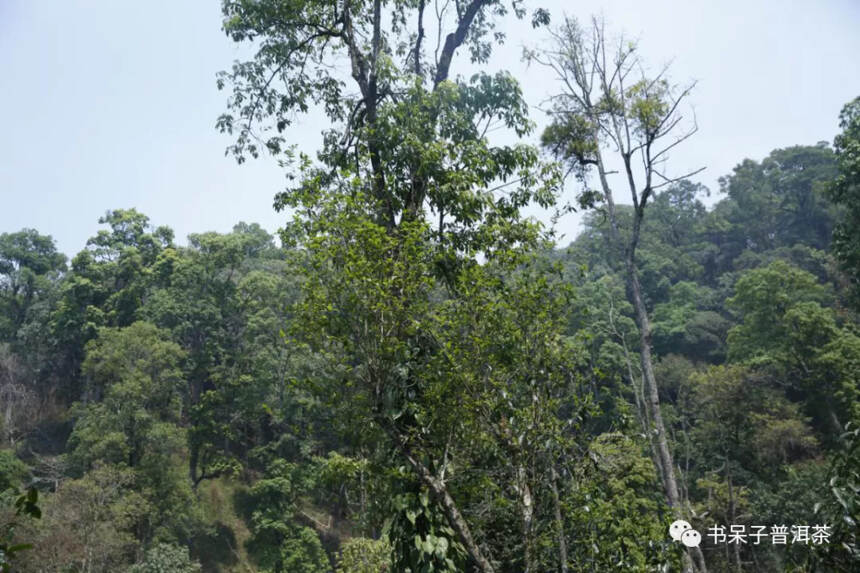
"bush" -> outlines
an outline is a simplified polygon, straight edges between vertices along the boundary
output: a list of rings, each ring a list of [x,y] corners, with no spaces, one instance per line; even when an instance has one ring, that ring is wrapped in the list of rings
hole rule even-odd
[[[11,488],[17,489],[28,478],[29,470],[27,466],[17,458],[17,456],[10,450],[0,450],[0,492],[4,491]]]
[[[376,540],[364,538],[352,538],[342,544],[337,566],[336,573],[381,573],[390,571],[390,560],[391,548],[387,540]]]
[[[147,551],[143,562],[135,565],[130,568],[129,573],[197,573],[201,570],[200,564],[191,560],[187,549],[173,545],[162,543],[153,547]]]

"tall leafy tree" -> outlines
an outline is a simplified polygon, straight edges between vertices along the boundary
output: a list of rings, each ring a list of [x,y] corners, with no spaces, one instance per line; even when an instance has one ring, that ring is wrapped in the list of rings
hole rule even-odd
[[[720,179],[721,191],[727,194],[731,220],[736,229],[745,231],[740,237],[744,248],[761,251],[783,246],[791,246],[798,242],[820,249],[827,248],[833,230],[835,211],[825,192],[829,183],[836,176],[836,162],[833,152],[825,142],[816,146],[797,146],[773,151],[761,162],[747,159],[735,167],[732,174]]]
[[[57,303],[51,310],[50,323],[51,339],[57,354],[55,368],[63,371],[66,386],[63,390],[64,398],[71,400],[80,398],[79,371],[84,358],[84,348],[87,342],[95,337],[99,327],[122,327],[131,325],[137,318],[137,314],[144,301],[150,269],[161,251],[172,244],[173,232],[165,227],[151,228],[148,217],[133,209],[125,210],[108,211],[98,222],[108,225],[109,229],[103,229],[88,240],[86,248],[71,260],[71,272],[61,285]]]
[[[158,257],[152,268],[150,287],[140,315],[172,333],[172,338],[188,351],[184,364],[186,387],[184,394],[189,405],[191,458],[190,475],[195,486],[203,480],[234,471],[270,430],[272,416],[279,417],[287,407],[292,354],[279,335],[286,327],[288,306],[298,290],[288,275],[283,251],[275,247],[272,236],[255,224],[239,223],[229,234],[209,233],[190,235],[187,248],[167,248]]]
[[[542,331],[535,339],[533,355],[548,361],[534,381],[536,389],[514,399],[511,390],[523,373],[507,370],[512,351],[523,352],[506,323],[496,330],[498,345],[490,342],[491,320],[508,316],[504,293],[513,288],[500,276],[524,261],[522,252],[537,245],[541,235],[535,225],[519,216],[520,208],[534,201],[547,205],[553,200],[554,172],[540,163],[535,149],[526,145],[493,146],[484,135],[496,123],[522,136],[531,128],[518,84],[509,74],[477,74],[468,82],[450,77],[457,48],[468,48],[474,62],[484,62],[490,56],[496,20],[508,12],[526,16],[520,4],[483,0],[448,5],[437,11],[438,58],[429,62],[424,22],[425,2],[396,2],[387,6],[374,2],[224,2],[225,29],[237,42],[257,38],[259,49],[252,61],[238,64],[221,81],[232,84],[231,112],[221,117],[220,128],[238,134],[232,150],[240,159],[259,152],[258,143],[277,153],[285,142],[279,134],[257,139],[256,125],[280,131],[311,104],[320,104],[337,127],[326,134],[318,166],[302,157],[297,185],[276,198],[277,206],[294,208],[297,218],[284,235],[308,251],[305,296],[298,324],[318,351],[332,352],[347,369],[334,368],[328,390],[340,399],[345,394],[387,437],[387,441],[438,506],[474,565],[483,572],[495,571],[493,560],[461,509],[466,497],[453,489],[451,460],[504,447],[523,454],[528,433],[497,412],[508,396],[515,410],[537,400],[551,409],[565,372],[551,333]],[[532,548],[533,495],[528,482],[528,464],[515,459],[508,476],[519,501],[523,570],[536,570]],[[349,65],[351,82],[334,75],[330,64],[341,59]],[[533,14],[533,25],[545,23],[549,16],[540,9]],[[539,280],[533,297],[553,298]],[[418,538],[429,552],[438,547],[427,538]]]
[[[844,106],[840,115],[840,125],[842,132],[835,138],[834,143],[839,173],[832,189],[833,200],[845,209],[835,234],[834,249],[843,262],[855,286],[860,280],[860,242],[857,237],[857,230],[860,226],[860,96]]]
[[[820,427],[829,426],[833,436],[839,436],[846,422],[858,422],[858,399],[860,395],[857,366],[860,362],[860,340],[851,324],[840,326],[833,310],[823,305],[833,296],[826,287],[819,284],[814,276],[782,261],[776,261],[769,266],[746,272],[737,282],[734,296],[726,302],[742,314],[742,322],[729,332],[729,358],[764,367],[783,379],[804,401]]]
[[[75,408],[76,420],[69,441],[69,456],[73,471],[80,475],[103,463],[132,470],[134,480],[149,504],[148,516],[138,524],[138,538],[145,543],[154,538],[171,541],[188,535],[194,514],[190,485],[183,467],[186,451],[186,436],[179,424],[183,416],[181,360],[184,352],[152,324],[139,322],[122,329],[104,328],[99,331],[99,336],[87,345],[87,356],[82,368],[88,384],[87,401]]]
[[[263,478],[254,485],[250,493],[256,507],[251,516],[252,537],[249,541],[249,547],[255,559],[264,570],[274,573],[322,573],[332,570],[316,532],[311,528],[297,523],[294,518],[298,511],[297,506],[299,496],[303,493],[300,479],[296,479],[297,467],[282,460],[277,460],[271,464]]]
[[[24,229],[16,233],[3,233],[0,237],[0,340],[10,341],[16,339],[18,330],[25,322],[28,310],[50,286],[53,279],[66,268],[66,257],[57,251],[53,239],[49,236],[40,235],[35,229]]]

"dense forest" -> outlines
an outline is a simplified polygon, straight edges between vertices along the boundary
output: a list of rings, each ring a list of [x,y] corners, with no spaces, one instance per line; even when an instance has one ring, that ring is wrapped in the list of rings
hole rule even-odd
[[[256,224],[238,223],[231,233],[192,233],[184,244],[136,209],[107,210],[83,250],[68,260],[45,229],[0,233],[0,572],[263,573],[672,571],[855,571],[860,569],[860,131],[860,98],[845,104],[835,142],[805,142],[740,162],[712,191],[673,170],[669,152],[702,138],[685,107],[695,85],[673,84],[665,68],[649,76],[634,43],[617,40],[598,19],[584,24],[492,0],[429,4],[420,1],[227,0],[223,4],[225,33],[255,50],[217,79],[230,98],[217,127],[234,138],[228,153],[238,159],[274,154],[289,172],[290,186],[274,197],[286,223],[276,238]],[[525,56],[558,75],[545,130],[537,132],[515,77],[505,73],[457,76],[456,66],[489,61],[501,19],[518,19],[551,42]],[[316,158],[291,147],[287,129],[310,108],[323,109],[330,121]],[[556,214],[584,212],[580,233],[567,247],[560,247],[552,224],[522,214],[535,205]],[[702,541],[675,540],[669,525],[682,520]]]

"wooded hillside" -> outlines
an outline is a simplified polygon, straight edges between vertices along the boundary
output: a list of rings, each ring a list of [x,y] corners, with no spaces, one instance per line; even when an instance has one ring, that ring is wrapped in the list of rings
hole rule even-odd
[[[685,107],[692,85],[674,85],[666,70],[645,76],[635,45],[612,41],[602,22],[550,21],[547,13],[492,1],[455,2],[441,15],[423,1],[318,2],[303,0],[224,1],[224,31],[257,50],[219,79],[231,101],[218,126],[235,137],[235,158],[275,153],[291,173],[290,186],[274,198],[286,224],[277,238],[255,224],[238,223],[231,233],[192,233],[185,242],[135,209],[107,210],[83,250],[70,258],[58,252],[48,228],[0,234],[0,570],[22,572],[258,572],[291,573],[635,571],[852,571],[860,567],[857,524],[860,501],[860,98],[846,104],[836,142],[802,142],[756,159],[742,158],[712,191],[671,170],[668,151],[701,138]],[[555,47],[527,55],[559,73],[547,129],[537,135],[515,77],[504,73],[463,78],[454,72],[458,59],[486,62],[496,41],[494,25],[504,17],[551,32]],[[298,154],[281,133],[312,105],[324,109],[331,123],[316,159]],[[521,214],[528,205],[563,211],[569,202],[585,214],[580,234],[566,247],[558,246],[552,225]],[[766,538],[731,542],[707,535],[714,526],[765,532]],[[683,519],[703,536],[698,548],[671,539],[669,525]],[[805,538],[790,528],[786,543],[773,542],[774,527],[825,526],[826,538]],[[502,145],[486,134],[499,125],[519,142]],[[541,134],[540,148],[525,142]]]

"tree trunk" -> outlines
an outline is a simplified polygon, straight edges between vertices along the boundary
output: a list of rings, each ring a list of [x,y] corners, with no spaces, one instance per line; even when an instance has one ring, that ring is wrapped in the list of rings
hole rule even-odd
[[[554,461],[551,465],[551,479],[550,483],[553,498],[554,510],[554,517],[558,531],[558,547],[561,573],[568,573],[568,558],[564,524],[562,516],[560,498],[557,483],[558,476],[557,476]]]
[[[536,570],[533,561],[531,532],[534,512],[533,500],[528,483],[526,469],[520,464],[517,468],[517,488],[520,500],[521,512],[524,555],[524,573],[534,573]]]
[[[672,456],[669,448],[661,411],[658,388],[656,382],[651,354],[651,329],[649,317],[642,296],[635,259],[635,253],[644,212],[638,205],[635,210],[632,235],[626,249],[625,266],[628,294],[634,307],[640,338],[640,361],[647,394],[645,398],[645,407],[656,432],[653,439],[656,443],[658,464],[657,471],[661,474],[667,503],[680,518],[679,497]],[[611,241],[617,249],[621,246],[615,207],[610,186],[607,179],[602,159],[602,154],[598,153],[598,171],[608,214]]]
[[[681,507],[673,457],[668,442],[668,438],[662,416],[658,387],[654,373],[651,352],[651,329],[649,317],[642,297],[637,268],[630,252],[628,256],[627,264],[628,286],[635,311],[640,334],[640,361],[647,389],[646,404],[651,420],[654,425],[654,438],[661,467],[656,468],[662,471],[663,484],[667,502],[676,517],[681,518],[685,517]],[[684,555],[684,571],[693,571],[697,569],[703,573],[708,573],[704,558],[699,546],[688,550]],[[697,557],[698,565],[693,562],[693,555]],[[634,241],[638,239],[638,232],[634,232]]]
[[[661,476],[665,495],[668,504],[677,518],[684,518],[684,513],[681,507],[673,457],[670,449],[663,419],[651,352],[651,328],[650,321],[642,295],[635,258],[645,207],[644,203],[634,205],[634,216],[632,234],[625,250],[625,270],[628,295],[636,313],[636,322],[639,330],[640,350],[640,360],[645,388],[645,410],[654,426],[654,435],[649,437],[656,448],[655,466]],[[612,191],[607,179],[602,159],[602,154],[598,153],[597,166],[604,198],[606,203],[610,228],[610,238],[616,249],[622,248]],[[697,569],[703,573],[707,573],[704,556],[698,547],[684,553],[684,571],[693,571]],[[632,183],[632,173],[629,162],[625,162],[635,203],[638,196]],[[693,555],[697,556],[698,566],[693,562]]]
[[[481,573],[494,573],[494,568],[478,546],[471,534],[468,525],[457,507],[456,503],[450,494],[444,482],[438,478],[416,457],[412,453],[409,447],[400,435],[386,424],[385,428],[393,439],[397,447],[421,480],[433,493],[435,498],[441,505],[450,525],[457,534],[459,539],[463,544],[467,552]]]
[[[646,402],[652,422],[654,426],[657,451],[663,471],[664,487],[668,504],[677,511],[680,499],[675,475],[673,458],[668,444],[668,440],[662,415],[657,384],[653,369],[653,363],[651,353],[651,329],[650,322],[641,293],[641,288],[638,277],[638,270],[630,255],[627,262],[627,281],[636,315],[640,336],[640,360],[643,374],[647,388]]]
[[[647,438],[652,461],[658,474],[661,484],[665,483],[665,470],[657,450],[653,433],[651,429],[650,417],[646,409],[644,391],[645,384],[643,376],[641,388],[637,386],[628,349],[626,342],[622,336],[621,340],[627,369],[635,399],[637,410],[637,414],[644,434]]]
[[[735,521],[736,517],[736,510],[732,477],[728,455],[724,455],[724,459],[725,463],[729,497],[729,515],[732,525]],[[741,573],[743,569],[740,554],[740,543],[734,543],[734,553],[736,570]]]

